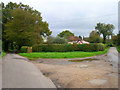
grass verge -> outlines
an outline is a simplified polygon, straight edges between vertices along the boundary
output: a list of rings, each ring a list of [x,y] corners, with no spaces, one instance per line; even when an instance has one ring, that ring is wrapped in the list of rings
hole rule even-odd
[[[89,57],[101,54],[105,54],[108,50],[110,48],[106,48],[104,51],[92,52],[83,52],[79,51],[69,52],[40,52],[26,53],[20,53],[18,54],[25,57],[29,57],[28,60],[30,58],[32,60],[36,60],[32,58],[59,58],[57,59],[66,58],[76,58]]]
[[[1,53],[0,57],[4,57],[6,54],[6,52],[2,52],[2,55]]]

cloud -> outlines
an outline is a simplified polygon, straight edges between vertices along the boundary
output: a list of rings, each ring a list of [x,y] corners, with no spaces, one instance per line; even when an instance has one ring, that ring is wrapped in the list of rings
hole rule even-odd
[[[4,0],[3,2],[7,3],[10,1],[19,3],[20,2],[21,2],[30,6],[33,7],[39,11],[40,11],[44,21],[46,21],[49,23],[49,27],[53,32],[54,37],[56,35],[63,30],[68,29],[69,29],[78,36],[78,32],[79,33],[85,36],[88,36],[89,34],[94,28],[96,24],[96,23],[100,22],[109,23],[115,25],[116,29],[115,29],[114,33],[117,33],[118,32],[117,28],[118,26],[117,22],[118,16],[118,0]]]

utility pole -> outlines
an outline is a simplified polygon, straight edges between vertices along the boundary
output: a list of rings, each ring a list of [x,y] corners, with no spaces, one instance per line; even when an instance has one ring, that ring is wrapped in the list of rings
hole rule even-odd
[[[39,31],[38,28],[39,30],[39,25],[38,21],[36,21],[37,25],[37,52],[39,52]]]
[[[39,52],[39,29],[38,31],[39,27],[39,24],[37,24],[37,52]]]

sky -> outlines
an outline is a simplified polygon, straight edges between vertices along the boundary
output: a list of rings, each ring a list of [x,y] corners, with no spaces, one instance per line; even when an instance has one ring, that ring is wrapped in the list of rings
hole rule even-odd
[[[21,2],[24,4],[26,4],[41,12],[41,15],[43,19],[43,21],[47,21],[49,23],[49,27],[52,32],[52,36],[56,36],[59,33],[65,30],[69,30],[75,34],[76,36],[80,36],[79,35],[88,37],[90,32],[95,29],[96,24],[100,22],[103,23],[109,24],[113,24],[115,27],[114,33],[117,34],[118,32],[118,1],[120,0],[4,0],[3,2],[6,4],[11,1],[14,2],[18,3]]]

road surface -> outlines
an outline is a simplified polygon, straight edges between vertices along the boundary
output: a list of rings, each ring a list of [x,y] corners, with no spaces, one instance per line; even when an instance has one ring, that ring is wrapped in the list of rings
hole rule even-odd
[[[5,88],[55,88],[55,86],[52,81],[48,78],[44,76],[43,75],[40,71],[35,65],[30,62],[28,62],[26,58],[20,56],[15,54],[7,54],[3,59],[2,80],[2,87]]]
[[[111,47],[108,51],[107,55],[109,59],[109,60],[113,65],[115,68],[118,68],[118,52],[116,48],[117,47]]]

